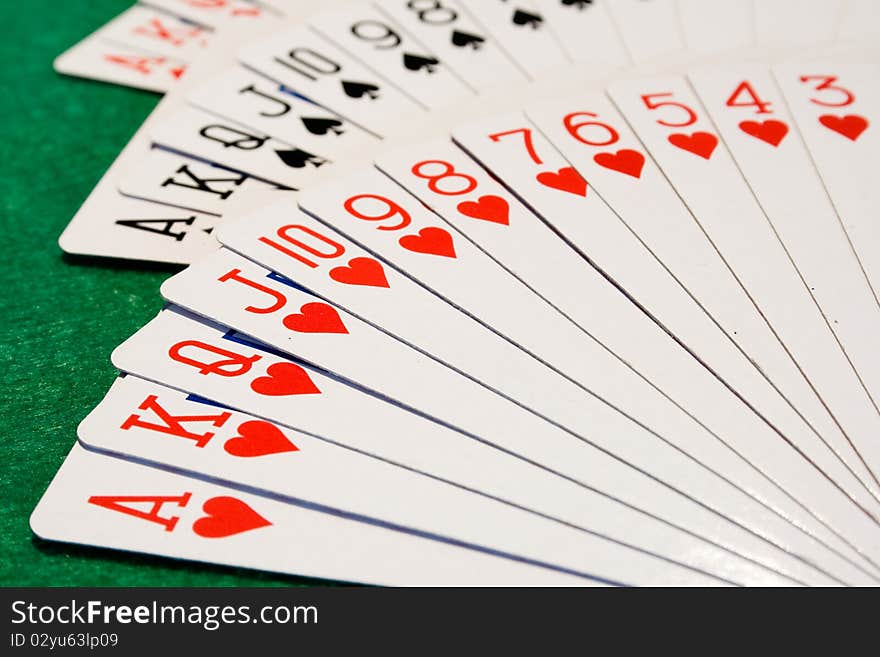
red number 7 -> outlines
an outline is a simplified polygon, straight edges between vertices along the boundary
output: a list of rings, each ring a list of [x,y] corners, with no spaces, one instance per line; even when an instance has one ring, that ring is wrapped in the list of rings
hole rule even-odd
[[[501,137],[522,133],[524,141],[525,148],[529,156],[533,162],[539,165],[543,163],[541,159],[537,154],[534,147],[530,128],[520,128],[488,135],[493,142],[498,142]]]

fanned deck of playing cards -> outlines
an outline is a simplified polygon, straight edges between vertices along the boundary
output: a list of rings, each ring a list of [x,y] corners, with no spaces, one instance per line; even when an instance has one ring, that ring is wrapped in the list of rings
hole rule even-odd
[[[152,0],[133,7],[56,60],[59,71],[168,93],[65,229],[59,243],[69,253],[190,265],[161,286],[166,309],[112,352],[121,376],[79,427],[78,441],[31,517],[41,538],[320,578],[385,585],[877,585],[880,581],[880,190],[872,177],[880,162],[880,10],[868,0],[535,0],[380,0],[356,2]]]

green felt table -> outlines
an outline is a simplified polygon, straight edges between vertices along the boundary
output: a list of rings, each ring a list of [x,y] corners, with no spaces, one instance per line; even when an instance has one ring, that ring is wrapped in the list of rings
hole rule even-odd
[[[158,101],[156,94],[55,74],[51,62],[59,54],[133,3],[125,0],[0,0],[3,34],[0,44],[0,118],[0,194],[2,230],[0,237],[0,309],[0,370],[3,384],[2,415],[3,454],[0,477],[0,586],[144,586],[303,585],[311,580],[42,542],[31,534],[27,519],[75,440],[76,425],[102,397],[116,375],[108,357],[113,348],[150,319],[161,307],[158,286],[174,269],[64,257],[57,244],[59,234],[122,147]]]

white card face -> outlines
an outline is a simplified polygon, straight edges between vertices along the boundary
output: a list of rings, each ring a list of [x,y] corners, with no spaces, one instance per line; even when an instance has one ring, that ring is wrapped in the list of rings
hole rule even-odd
[[[709,54],[748,47],[754,44],[755,37],[753,7],[750,2],[728,2],[724,0],[677,0],[677,6],[682,28],[684,42],[688,50],[700,54]]]
[[[614,420],[605,407],[598,407],[596,416],[586,417],[584,408],[596,408],[593,400],[571,384],[506,342],[487,332],[453,308],[421,293],[393,269],[383,267],[380,284],[376,284],[372,270],[378,263],[367,268],[367,254],[340,236],[326,237],[326,229],[304,215],[291,225],[295,210],[289,203],[281,203],[224,226],[220,238],[226,244],[363,318],[393,333],[458,369],[468,373],[564,426],[579,430],[591,441],[605,440],[597,425],[601,416],[606,423]],[[649,442],[633,443],[631,449],[618,439],[604,446],[616,453],[626,449],[625,459],[631,463],[641,463],[650,472],[660,455],[645,460]],[[855,513],[855,524],[861,523],[865,516],[836,492],[815,501],[818,505],[835,509],[826,516],[838,518]],[[677,484],[695,485],[704,478],[698,472],[677,479]],[[696,497],[707,500],[718,491],[701,486],[702,491]],[[618,436],[632,429],[622,426],[614,430]],[[344,284],[346,280],[360,280],[361,284]],[[412,258],[425,258],[425,254],[413,253]],[[455,238],[456,254],[462,240]],[[557,467],[566,468],[572,464],[561,462]],[[409,312],[399,313],[401,307],[407,308]],[[395,259],[403,263],[402,254]]]
[[[590,580],[489,555],[272,500],[91,452],[75,444],[31,516],[31,529],[42,539],[110,548],[204,562],[336,580],[389,585],[591,585]]]
[[[424,111],[420,106],[356,60],[322,37],[305,27],[295,27],[246,47],[239,52],[239,59],[245,65],[355,123],[379,136],[391,132],[395,121],[399,121],[400,117]]]
[[[368,4],[349,4],[343,8],[330,10],[313,16],[309,22],[310,27],[376,72],[401,92],[427,111],[454,105],[472,96],[472,92],[437,53],[427,50],[418,43],[395,22]]]
[[[243,25],[248,26],[258,23],[267,22],[274,22],[278,20],[277,14],[265,11],[253,3],[241,0],[144,0],[144,4],[160,9],[179,17],[219,30],[237,29]]]
[[[842,7],[841,0],[759,0],[754,3],[754,13],[756,40],[759,45],[774,46],[787,46],[805,44],[814,45],[833,42]]]
[[[126,196],[147,200],[177,208],[181,208],[221,217],[225,207],[238,189],[251,188],[276,188],[275,184],[262,181],[243,172],[233,171],[192,159],[154,147],[132,167],[122,173],[117,181],[118,190]]]
[[[685,45],[682,38],[681,29],[673,0],[613,0],[606,3],[608,8],[632,60],[636,63],[649,61],[653,58],[678,52],[684,49]]]
[[[195,107],[184,107],[153,127],[150,133],[154,144],[181,154],[228,168],[246,172],[274,185],[297,189],[311,183],[322,170],[332,164],[331,160],[321,153],[307,150],[299,144],[288,144],[229,120],[215,116]]]
[[[535,0],[534,5],[549,24],[569,58],[573,62],[594,65],[606,65],[613,68],[618,68],[628,65],[631,61],[624,44],[608,11],[609,0],[571,1],[549,0]]]
[[[215,72],[229,67],[237,44],[241,40],[250,40],[264,27],[258,26],[249,30],[239,28],[233,35],[220,35],[213,38],[205,56],[199,59],[175,91],[165,96],[150,116],[137,131],[101,179],[65,229],[59,240],[62,249],[69,253],[183,264],[217,246],[209,234],[217,219],[216,214],[162,209],[160,204],[146,203],[121,195],[117,189],[117,181],[120,175],[145,160],[170,155],[150,153],[149,132],[152,126],[172,114],[183,104],[183,95],[188,87]],[[174,223],[117,224],[120,219],[127,221],[142,219],[151,220],[174,220]],[[178,166],[188,161],[181,158],[175,158]]]
[[[176,59],[188,61],[202,54],[211,36],[210,31],[166,13],[141,5],[134,5],[101,28],[95,33],[101,40]]]
[[[530,413],[359,320],[279,280],[267,270],[228,251],[222,249],[165,282],[162,289],[165,298],[192,311],[214,319],[260,341],[325,368],[359,384],[491,442],[500,442],[504,448],[523,454],[529,450],[529,441],[541,443],[543,450],[568,437]],[[748,521],[782,545],[798,544],[798,552],[812,551],[818,563],[824,560],[817,542],[808,539],[755,503]],[[792,505],[768,482],[756,481],[755,473],[731,455],[715,448],[716,468],[737,483],[747,482],[744,489],[756,488],[790,512]],[[523,476],[510,476],[507,481],[517,481],[517,490],[539,490],[547,487],[525,486]],[[558,508],[546,507],[539,510],[559,516]],[[565,517],[569,522],[579,522],[578,517]],[[375,368],[374,362],[383,362],[384,368]],[[741,497],[739,490],[728,494]],[[791,454],[785,464],[790,468]],[[701,458],[709,453],[704,449]]]
[[[446,0],[459,10],[467,12],[480,28],[492,36],[509,57],[514,58],[525,73],[531,80],[540,79],[542,74],[549,74],[567,68],[571,61],[552,32],[545,19],[530,0],[518,0],[514,3],[503,0]]]
[[[178,264],[187,264],[202,255],[216,249],[218,244],[211,234],[219,218],[212,215],[177,209],[121,195],[111,185],[99,185],[92,193],[59,239],[59,245],[65,253],[164,262]]]
[[[512,456],[341,383],[317,369],[307,368],[270,353],[221,329],[165,310],[113,352],[113,363],[125,371],[243,410],[254,415],[341,444],[396,464],[477,490],[495,490],[495,476],[504,486],[519,488],[517,478],[509,479],[497,466]],[[615,497],[635,506],[635,500],[643,501],[646,512],[670,522],[682,521],[684,529],[753,558],[766,559],[761,540],[682,495],[622,463],[606,457],[573,438],[562,444],[545,461],[576,470],[587,482],[579,484],[602,491],[613,485],[627,491],[623,494],[615,488]],[[676,465],[664,458],[666,472],[676,471]],[[687,552],[700,559],[699,550]],[[548,467],[549,472],[559,472],[558,467]],[[615,522],[615,512],[606,516]],[[568,481],[581,482],[572,476]]]
[[[880,443],[872,438],[880,434],[880,414],[860,382],[766,217],[724,146],[720,142],[704,111],[684,78],[664,78],[615,83],[610,90],[611,96],[656,161],[743,285],[817,392],[840,423],[849,440],[835,443],[835,450],[853,464],[861,460],[875,473],[880,473]]]
[[[225,249],[212,254],[164,283],[162,290],[166,299],[185,308],[252,336],[262,342],[331,371],[358,385],[460,429],[492,441],[501,436],[506,448],[518,453],[530,449],[535,436],[542,435],[545,448],[555,441],[569,442],[571,437],[533,414],[361,320],[320,300],[260,266]],[[568,401],[582,412],[581,393],[573,389]],[[382,361],[386,367],[375,368],[374,360]]]
[[[55,59],[53,66],[56,71],[63,74],[89,78],[163,93],[173,87],[186,71],[187,65],[185,60],[147,53],[142,50],[101,40],[93,36],[80,42]]]
[[[540,215],[634,298],[714,371],[726,380],[809,458],[847,490],[862,487],[776,391],[760,375],[662,265],[539,132],[519,113],[479,121],[454,131],[458,143]],[[767,460],[766,443],[780,440],[768,426],[755,426],[759,421],[729,391],[695,360],[656,331],[650,333],[636,307],[604,281],[593,282],[586,272],[578,275],[578,289],[595,310],[586,325],[599,339],[719,436],[767,473],[784,473],[796,455],[781,444],[773,465]],[[863,490],[867,504],[874,502]],[[731,468],[717,468],[730,474]]]
[[[475,93],[509,84],[523,84],[526,80],[526,76],[515,60],[506,53],[489,33],[476,24],[468,14],[450,2],[409,0],[375,0],[372,4],[412,35],[414,39],[435,54]]]
[[[291,202],[281,202],[226,225],[223,238],[225,245],[295,281],[313,293],[390,332],[401,339],[527,406],[550,414],[556,422],[582,423],[581,405],[587,403],[585,392],[509,342],[501,338],[395,269],[382,264],[362,248],[301,211]],[[474,252],[470,244],[447,229],[413,234],[423,239],[403,240],[415,250],[401,249],[395,261],[403,264],[437,258],[436,262],[422,263],[421,267],[433,267],[436,275],[450,270],[445,253]],[[529,293],[522,296],[532,304],[534,296]],[[398,249],[396,235],[388,235]],[[509,292],[515,294],[519,288],[513,285]],[[387,185],[392,183],[376,172]],[[446,329],[438,333],[437,326],[442,326]]]
[[[815,61],[786,63],[775,67],[774,73],[799,131],[823,180],[825,187],[872,287],[875,298],[880,297],[880,224],[877,220],[880,192],[874,182],[874,172],[880,159],[880,134],[873,123],[880,109],[880,90],[877,85],[878,66],[870,57],[861,62],[846,56]]]
[[[326,0],[261,0],[259,4],[267,8],[271,7],[285,16],[288,20],[300,22],[309,16],[326,7]]]
[[[636,308],[625,301],[581,258],[485,173],[448,142],[436,142],[379,158],[378,166],[502,264],[569,317],[598,338],[600,345],[588,343],[568,324],[557,321],[538,305],[534,308],[522,299],[513,304],[500,283],[493,287],[486,267],[473,268],[463,281],[447,276],[438,283],[430,270],[407,266],[407,271],[453,303],[497,330],[557,370],[694,455],[706,436],[693,434],[696,429],[645,388],[642,375],[661,390],[671,385],[667,370],[679,367],[661,359],[672,346]],[[308,211],[341,228],[344,212],[331,210],[333,201],[317,209],[320,188],[302,196],[299,203]],[[349,210],[347,193],[360,191],[349,187],[336,192],[335,207],[358,213],[358,207]],[[689,402],[682,398],[680,385],[670,396],[687,407],[700,408],[689,391]],[[395,199],[412,218],[426,211]],[[370,218],[387,212],[387,202],[382,208],[363,211]],[[368,225],[356,222],[362,233],[375,234]],[[649,348],[637,355],[633,350],[633,342]],[[603,348],[619,354],[623,362],[615,362]],[[690,359],[674,349],[676,363]],[[619,368],[622,363],[631,364],[639,374]],[[504,221],[498,221],[497,207],[504,207]],[[386,198],[395,194],[393,188],[379,193]],[[472,264],[458,256],[459,268]],[[362,189],[372,189],[369,182],[363,182]],[[467,283],[479,279],[479,288]],[[571,284],[572,279],[582,282],[575,288]],[[785,459],[779,458],[776,471]]]
[[[825,191],[770,72],[757,67],[740,67],[733,69],[705,71],[690,76],[691,81],[745,178],[792,258],[845,352],[874,399],[880,399],[880,354],[876,348],[880,327],[880,309],[852,251],[845,232]]]
[[[876,39],[880,38],[880,17],[877,13],[876,1],[872,0],[843,0],[843,6],[837,33],[838,40],[845,41],[861,40],[876,43]]]
[[[306,211],[397,266],[451,303],[517,344],[566,378],[665,436],[700,436],[696,443],[705,440],[704,430],[687,418],[637,374],[576,325],[503,269],[521,277],[563,312],[589,330],[596,307],[618,315],[617,330],[636,340],[627,328],[633,320],[648,328],[647,340],[659,330],[628,301],[614,309],[604,304],[617,302],[618,292],[606,287],[600,275],[535,217],[449,142],[437,142],[381,157],[379,167],[418,197],[416,201],[372,168],[299,196],[300,206]],[[424,248],[439,246],[440,235],[449,246],[441,255],[412,252],[410,238]],[[584,296],[596,304],[587,308],[579,294],[569,295],[570,280],[585,280]],[[417,201],[421,201],[442,215],[453,229],[473,241],[452,236],[437,217]],[[406,223],[404,236],[394,235],[398,217]],[[495,263],[480,250],[499,259]],[[385,216],[392,222],[378,224]]]
[[[687,568],[673,564],[670,575],[663,560],[618,543],[626,537],[636,537],[650,551],[675,559],[678,554],[690,561],[689,551],[707,549],[698,541],[641,514],[527,464],[496,465],[496,473],[505,472],[515,500],[543,500],[543,508],[569,512],[563,516],[589,522],[584,531],[505,503],[416,473],[242,413],[231,412],[191,398],[186,394],[129,376],[119,381],[80,427],[81,439],[88,445],[115,454],[181,469],[184,473],[277,497],[282,501],[323,507],[362,518],[366,522],[390,525],[508,553],[616,581],[645,584],[670,579],[674,581],[710,581],[702,574],[690,574]],[[834,581],[803,567],[796,569],[815,582],[830,583]],[[601,531],[614,530],[619,537],[606,539]],[[792,557],[784,556],[779,559],[784,566]]]
[[[336,158],[378,145],[377,138],[337,115],[284,91],[282,87],[240,66],[236,66],[197,86],[187,94],[188,101],[202,110],[223,116],[289,144],[294,144],[310,152],[321,153],[330,158]]]
[[[590,186],[606,201],[693,296],[758,369],[794,406],[818,432],[824,443],[836,445],[846,442],[846,438],[796,366],[755,308],[751,300],[719,256],[700,227],[652,159],[646,157],[643,146],[605,95],[585,94],[577,98],[538,104],[527,111],[528,116],[589,182]],[[870,476],[859,461],[854,466],[862,481],[870,482]],[[826,472],[835,466],[822,462]],[[873,504],[862,495],[862,503]],[[847,467],[854,467],[851,458]]]

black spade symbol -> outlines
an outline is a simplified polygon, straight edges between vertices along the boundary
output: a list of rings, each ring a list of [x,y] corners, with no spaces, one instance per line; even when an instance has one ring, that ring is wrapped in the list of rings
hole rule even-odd
[[[470,46],[472,49],[476,50],[480,49],[485,40],[483,37],[468,33],[456,30],[452,32],[451,40],[452,44],[458,47],[465,47]]]
[[[343,125],[342,121],[336,119],[309,117],[302,117],[301,120],[306,129],[313,134],[321,136],[326,135],[329,131],[336,135],[340,135],[344,134]]]
[[[536,30],[540,26],[544,19],[539,15],[530,13],[523,10],[518,9],[514,12],[512,20],[514,24],[521,26],[529,26]]]
[[[376,100],[379,96],[379,87],[373,84],[367,83],[348,81],[342,81],[341,83],[344,91],[349,97],[357,99],[366,96],[371,100]]]
[[[403,63],[406,68],[412,71],[424,70],[430,74],[435,72],[435,67],[440,63],[436,58],[430,57],[425,57],[408,53],[403,53]]]
[[[320,157],[301,149],[292,149],[290,150],[276,150],[275,152],[284,164],[293,168],[304,168],[306,164],[310,164],[316,168],[326,163],[326,160]]]

